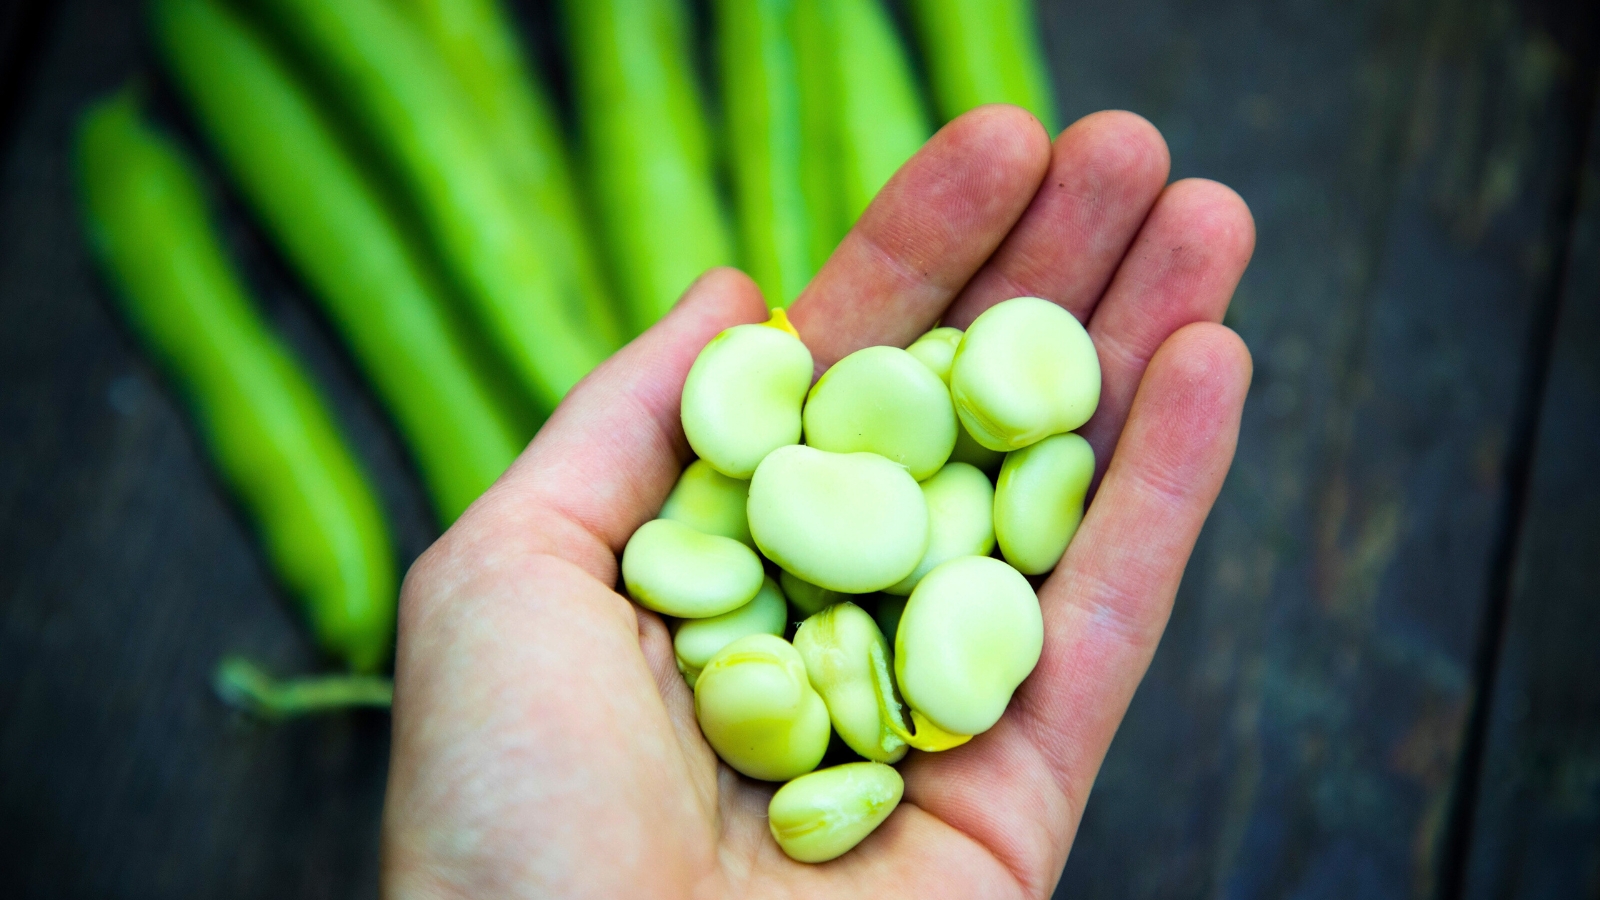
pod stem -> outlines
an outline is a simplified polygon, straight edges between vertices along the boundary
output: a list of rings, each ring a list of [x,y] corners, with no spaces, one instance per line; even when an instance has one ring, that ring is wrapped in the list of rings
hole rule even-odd
[[[277,720],[324,712],[357,708],[388,708],[392,705],[393,683],[391,679],[379,676],[347,674],[278,679],[243,657],[227,657],[219,664],[213,679],[213,687],[220,699],[229,705],[264,719]]]
[[[775,307],[770,312],[769,320],[761,324],[787,333],[797,338],[801,336],[788,318],[784,307]]]
[[[887,752],[895,749],[894,742],[895,738],[914,749],[926,752],[939,752],[957,747],[971,740],[972,735],[963,735],[947,732],[930,721],[919,711],[909,706],[913,730],[906,729],[889,674],[889,662],[881,648],[875,643],[869,646],[869,657],[874,668],[875,690],[879,705],[881,719],[889,734],[883,736],[882,745]]]

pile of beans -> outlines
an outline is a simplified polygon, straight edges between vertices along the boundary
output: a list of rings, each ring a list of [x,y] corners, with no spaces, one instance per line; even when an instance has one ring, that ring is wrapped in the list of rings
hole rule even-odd
[[[767,324],[730,327],[707,344],[688,373],[680,406],[686,437],[699,458],[687,467],[656,519],[637,529],[624,551],[621,568],[630,597],[643,606],[679,620],[673,639],[678,665],[692,688],[701,732],[722,761],[750,778],[786,782],[769,804],[770,831],[787,855],[802,862],[822,862],[846,853],[889,816],[901,798],[903,783],[893,767],[911,749],[937,753],[992,728],[1041,655],[1044,628],[1038,600],[1026,576],[1050,572],[1077,530],[1095,464],[1091,447],[1073,432],[1092,416],[1100,394],[1100,370],[1092,340],[1072,315],[1049,301],[1025,297],[1004,301],[979,316],[966,331],[937,327],[907,348],[873,346],[844,357],[812,384],[813,358],[779,310]],[[862,760],[817,771],[834,733]],[[791,607],[804,619],[786,641]]]

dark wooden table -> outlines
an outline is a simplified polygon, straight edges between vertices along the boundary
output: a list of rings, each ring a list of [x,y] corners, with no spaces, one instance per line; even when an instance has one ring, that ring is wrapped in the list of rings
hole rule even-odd
[[[1166,639],[1109,756],[1057,896],[1079,898],[1600,898],[1600,140],[1596,118],[1597,8],[1584,0],[1090,2],[1042,2],[1064,117],[1120,106],[1149,116],[1171,141],[1176,176],[1207,175],[1238,187],[1257,215],[1260,244],[1229,318],[1254,350],[1257,368],[1237,464],[1192,562]],[[87,101],[150,69],[135,2],[0,3],[0,897],[343,897],[376,895],[377,829],[387,758],[387,718],[355,714],[267,727],[239,719],[210,697],[206,678],[222,653],[242,650],[283,671],[317,664],[240,518],[214,480],[171,397],[113,318],[81,243],[65,155],[72,121]],[[390,430],[325,326],[247,218],[228,208],[229,239],[272,315],[326,388],[386,499],[408,560],[433,537],[420,495]],[[183,129],[155,82],[158,111]]]

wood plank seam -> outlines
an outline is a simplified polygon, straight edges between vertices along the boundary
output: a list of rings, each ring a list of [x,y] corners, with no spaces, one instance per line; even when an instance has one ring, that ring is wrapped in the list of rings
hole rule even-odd
[[[1567,174],[1561,218],[1567,236],[1551,269],[1554,282],[1534,310],[1516,414],[1502,475],[1507,487],[1500,520],[1486,609],[1480,624],[1474,658],[1474,689],[1448,814],[1445,846],[1441,849],[1437,897],[1454,900],[1465,897],[1473,826],[1480,795],[1493,692],[1501,660],[1503,635],[1514,588],[1515,566],[1531,482],[1535,449],[1557,334],[1559,308],[1567,289],[1566,274],[1576,251],[1574,232],[1586,162],[1599,150],[1594,144],[1600,77],[1589,82],[1579,108],[1588,110],[1578,133],[1586,137]]]

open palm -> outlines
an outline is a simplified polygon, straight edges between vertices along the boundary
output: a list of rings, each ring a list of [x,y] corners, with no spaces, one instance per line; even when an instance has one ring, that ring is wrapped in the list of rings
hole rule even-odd
[[[1167,185],[1168,153],[1156,129],[1130,113],[1100,113],[1079,121],[1052,143],[1036,121],[1018,108],[995,106],[972,111],[944,128],[894,177],[790,311],[820,370],[857,348],[907,344],[940,321],[963,327],[989,305],[1020,294],[1053,299],[1085,322],[1098,347],[1104,385],[1099,410],[1083,432],[1095,448],[1103,479],[1070,550],[1039,590],[1045,625],[1044,656],[997,726],[959,749],[907,759],[905,801],[857,850],[819,867],[790,862],[767,834],[766,805],[775,786],[747,780],[720,763],[700,735],[664,623],[619,595],[617,555],[638,525],[653,518],[689,456],[677,409],[684,376],[701,347],[724,327],[766,319],[756,285],[732,269],[707,273],[668,317],[580,383],[513,467],[411,569],[401,599],[392,760],[383,835],[385,894],[395,897],[1047,897],[1059,876],[1101,760],[1157,645],[1190,551],[1231,461],[1251,369],[1247,350],[1220,321],[1254,245],[1253,223],[1242,201],[1224,186],[1194,179]]]

